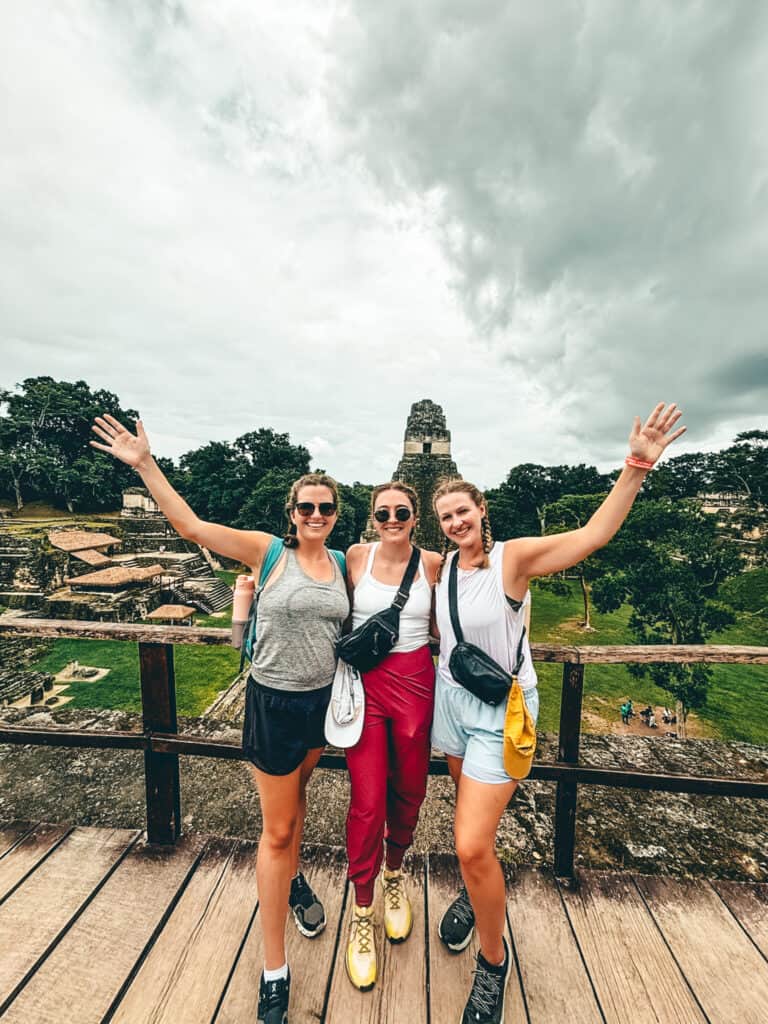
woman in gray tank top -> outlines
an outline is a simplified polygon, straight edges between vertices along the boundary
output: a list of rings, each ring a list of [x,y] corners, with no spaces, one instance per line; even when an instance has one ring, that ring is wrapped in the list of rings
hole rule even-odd
[[[286,508],[290,528],[283,542],[285,551],[272,570],[260,598],[256,643],[247,689],[243,749],[253,764],[253,774],[259,793],[263,823],[257,858],[257,878],[265,960],[260,985],[257,1019],[260,1024],[284,1024],[287,1020],[290,979],[285,952],[285,924],[290,905],[299,932],[312,939],[326,927],[323,906],[298,869],[298,856],[306,807],[306,785],[325,747],[324,723],[335,667],[334,646],[350,609],[343,572],[324,544],[337,521],[338,497],[336,482],[323,474],[306,474],[292,485]],[[114,456],[136,470],[164,514],[181,536],[250,567],[256,579],[267,551],[275,538],[266,532],[238,530],[200,520],[171,485],[154,460],[140,420],[135,436],[109,415],[97,418],[93,429],[101,441],[91,445]]]

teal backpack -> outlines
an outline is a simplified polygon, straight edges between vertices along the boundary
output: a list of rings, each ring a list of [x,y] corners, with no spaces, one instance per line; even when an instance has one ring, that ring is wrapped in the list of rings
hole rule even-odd
[[[278,537],[273,537],[266,552],[261,566],[258,583],[251,606],[248,619],[243,632],[243,639],[241,648],[240,671],[241,673],[246,661],[251,662],[256,639],[257,606],[260,596],[272,571],[285,550],[282,539]],[[346,562],[344,552],[332,549],[328,549],[335,559],[346,581]]]

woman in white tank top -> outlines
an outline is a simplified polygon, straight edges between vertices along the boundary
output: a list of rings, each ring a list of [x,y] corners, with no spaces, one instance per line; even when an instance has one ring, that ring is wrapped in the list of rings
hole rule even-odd
[[[360,741],[346,752],[351,784],[351,797],[347,823],[347,847],[350,877],[355,889],[355,906],[345,959],[348,976],[355,987],[364,991],[373,987],[376,979],[376,941],[372,915],[375,883],[386,851],[385,869],[382,876],[385,933],[390,942],[403,942],[410,934],[413,918],[401,871],[402,858],[411,841],[426,790],[434,696],[434,665],[429,645],[433,587],[440,555],[422,550],[417,573],[400,616],[398,641],[387,657],[362,678],[366,696],[365,720]],[[379,538],[377,543],[353,545],[346,555],[354,628],[393,603],[413,551],[411,540],[418,512],[417,497],[413,489],[397,481],[375,487],[372,494],[372,519]]]
[[[456,786],[455,842],[465,886],[439,922],[439,937],[455,953],[468,945],[476,924],[480,942],[473,985],[461,1023],[480,1021],[496,1024],[504,1019],[504,990],[509,967],[509,952],[503,937],[505,918],[505,889],[502,871],[494,850],[499,819],[519,783],[504,770],[503,751],[504,702],[497,706],[486,704],[452,678],[449,663],[455,640],[449,612],[447,558],[456,562],[458,613],[465,640],[477,645],[511,672],[522,633],[529,579],[567,569],[609,542],[624,521],[647,473],[666,447],[686,428],[673,429],[681,414],[674,406],[657,405],[643,426],[637,416],[630,435],[630,455],[610,494],[583,528],[565,533],[493,543],[484,497],[474,485],[459,479],[444,482],[435,492],[433,506],[446,539],[435,592],[436,616],[441,638],[432,744],[446,754],[449,770]],[[522,645],[524,660],[518,676],[524,699],[535,721],[538,708],[536,678],[526,637]],[[447,555],[451,542],[457,550]]]

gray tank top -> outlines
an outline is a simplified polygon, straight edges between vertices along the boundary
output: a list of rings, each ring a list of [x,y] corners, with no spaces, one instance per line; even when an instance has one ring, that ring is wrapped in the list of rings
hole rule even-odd
[[[349,601],[343,576],[334,557],[329,554],[329,560],[333,567],[333,580],[326,582],[316,581],[304,572],[297,560],[295,550],[288,548],[282,572],[279,563],[274,571],[281,575],[265,588],[259,599],[256,637],[251,672],[255,681],[270,687],[287,691],[311,691],[327,686],[333,681],[336,664],[334,647],[349,612]]]

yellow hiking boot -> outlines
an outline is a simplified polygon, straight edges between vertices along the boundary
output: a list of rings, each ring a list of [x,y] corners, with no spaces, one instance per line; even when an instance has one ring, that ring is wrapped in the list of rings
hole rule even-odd
[[[387,939],[392,943],[404,942],[408,937],[411,931],[413,923],[413,917],[410,902],[405,890],[404,879],[401,870],[389,871],[385,869],[382,876],[382,882],[384,893],[384,923]]]
[[[355,904],[345,959],[347,973],[353,986],[362,991],[370,991],[375,984],[377,972],[373,919],[373,906],[361,907]]]

